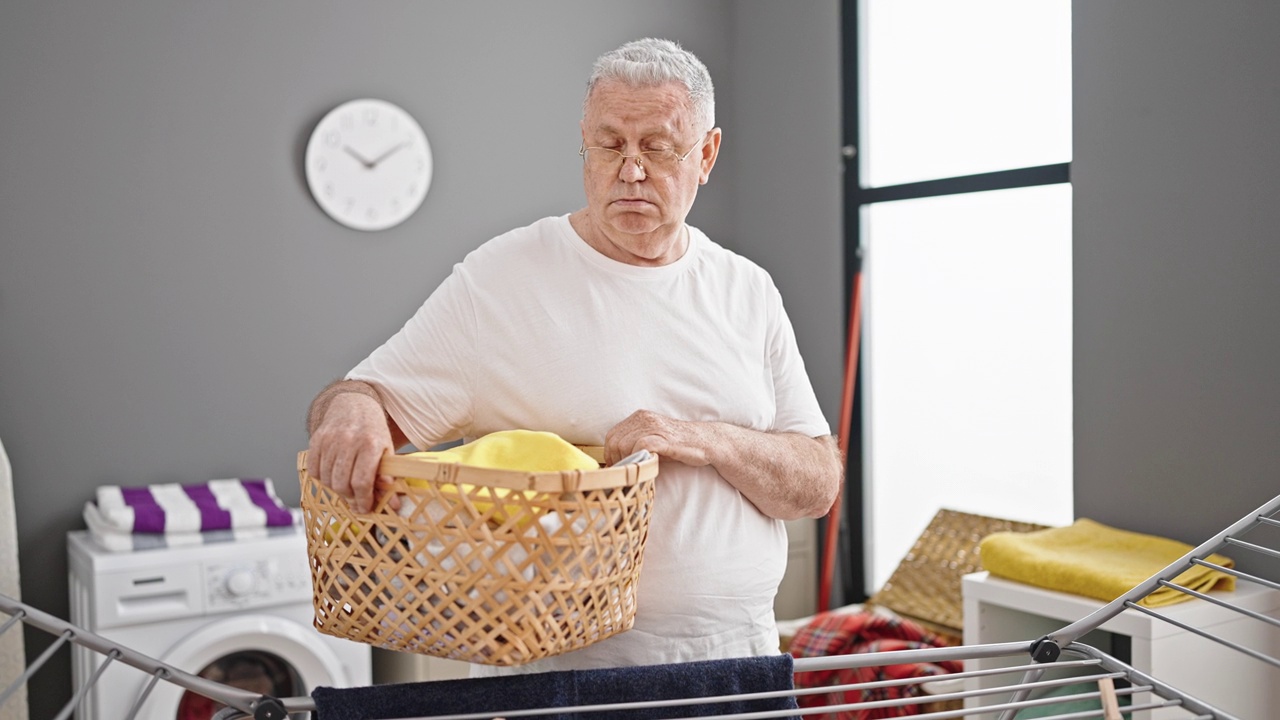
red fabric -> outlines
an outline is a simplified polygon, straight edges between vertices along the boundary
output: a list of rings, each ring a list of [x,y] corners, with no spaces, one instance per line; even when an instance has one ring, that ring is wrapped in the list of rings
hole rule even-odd
[[[797,658],[894,651],[947,646],[946,642],[907,619],[878,613],[858,612],[854,613],[821,613],[795,635],[789,646],[790,653]],[[961,662],[945,661],[937,663],[916,663],[796,673],[795,688],[811,688],[912,678],[926,678],[963,670]],[[853,703],[915,697],[922,695],[919,683],[883,688],[843,690],[797,697],[798,704],[804,709]],[[898,707],[849,710],[805,717],[829,720],[872,720],[920,714],[921,704]]]

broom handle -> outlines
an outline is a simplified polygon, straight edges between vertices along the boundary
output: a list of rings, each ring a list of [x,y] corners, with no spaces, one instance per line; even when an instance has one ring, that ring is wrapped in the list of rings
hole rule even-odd
[[[849,437],[851,430],[851,416],[858,363],[861,316],[861,273],[855,273],[852,286],[847,347],[838,439],[842,462],[847,465],[849,454]],[[818,610],[823,613],[829,609],[832,580],[836,556],[836,548],[840,524],[841,508],[843,504],[843,481],[836,499],[828,514],[818,601]]]

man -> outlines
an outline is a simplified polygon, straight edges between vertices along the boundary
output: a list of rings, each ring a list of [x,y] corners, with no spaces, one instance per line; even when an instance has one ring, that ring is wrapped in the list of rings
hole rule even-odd
[[[581,124],[586,208],[500,235],[469,254],[400,331],[341,380],[318,394],[309,414],[309,471],[364,512],[372,506],[380,457],[409,442],[424,449],[440,442],[518,428],[555,432],[572,443],[602,445],[609,463],[644,448],[662,457],[633,629],[583,649],[516,668],[521,672],[675,662],[777,653],[779,642],[771,605],[786,564],[785,519],[822,516],[832,506],[841,478],[841,461],[806,374],[780,296],[766,272],[684,223],[700,185],[708,181],[723,135],[714,123],[714,90],[704,64],[670,41],[647,39],[629,43],[597,60],[589,81]]]

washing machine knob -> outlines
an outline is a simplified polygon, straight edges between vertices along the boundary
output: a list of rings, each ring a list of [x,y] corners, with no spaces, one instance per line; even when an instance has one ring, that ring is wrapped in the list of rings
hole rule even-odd
[[[254,581],[254,574],[249,568],[238,568],[231,571],[228,575],[226,581],[226,588],[229,595],[233,597],[241,597],[250,594],[253,589]]]

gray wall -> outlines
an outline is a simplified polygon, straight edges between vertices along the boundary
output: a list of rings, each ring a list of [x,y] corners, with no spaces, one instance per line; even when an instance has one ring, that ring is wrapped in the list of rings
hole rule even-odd
[[[1074,346],[1076,514],[1140,531],[1167,534],[1194,543],[1208,537],[1280,492],[1280,331],[1276,315],[1280,302],[1280,140],[1280,48],[1274,37],[1280,25],[1280,4],[1264,0],[1205,3],[1189,0],[1074,2]]]
[[[843,322],[839,261],[838,13],[836,0],[712,2],[594,0],[340,3],[291,0],[268,3],[124,0],[108,3],[19,0],[6,4],[0,36],[0,429],[14,468],[25,601],[67,618],[64,532],[83,526],[79,513],[97,485],[194,482],[217,477],[270,476],[287,502],[298,501],[293,455],[305,446],[302,416],[311,396],[397,328],[466,252],[497,232],[581,205],[577,120],[587,69],[598,53],[650,33],[677,39],[704,58],[718,84],[724,155],[691,221],[775,273],[823,404],[833,422],[838,405]],[[307,193],[299,162],[310,128],[334,104],[359,96],[384,97],[416,115],[434,146],[436,177],[422,209],[403,225],[374,235],[347,230],[324,217]],[[34,716],[50,716],[70,683],[65,660],[33,682]]]
[[[733,18],[734,138],[729,150],[733,160],[735,249],[769,269],[782,294],[804,349],[805,360],[834,433],[837,429],[845,350],[843,254],[841,130],[840,15],[834,2],[779,2],[775,0],[735,0]]]

